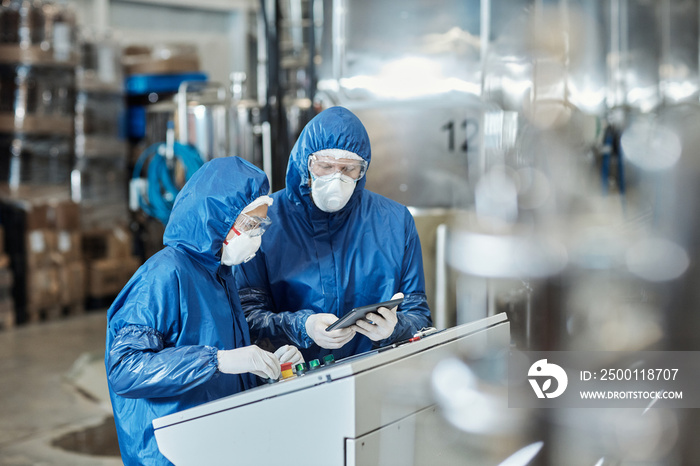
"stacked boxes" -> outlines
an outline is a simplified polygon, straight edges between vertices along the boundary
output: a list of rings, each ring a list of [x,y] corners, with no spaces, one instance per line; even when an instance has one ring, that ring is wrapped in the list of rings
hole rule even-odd
[[[14,327],[15,321],[15,316],[14,303],[12,296],[13,274],[9,267],[10,261],[9,257],[4,251],[4,230],[0,225],[0,329],[6,329]]]
[[[88,265],[88,272],[87,293],[88,297],[95,299],[111,298],[117,295],[141,264],[141,260],[132,254],[133,237],[130,231],[120,226],[108,229],[87,231],[83,233],[83,253]]]
[[[89,298],[104,300],[114,298],[140,265],[142,260],[132,254],[133,236],[125,226],[111,226],[98,229],[84,230],[81,205],[73,201],[68,188],[53,186],[21,186],[15,189],[0,185],[0,216],[4,230],[5,252],[13,278],[11,287],[15,321],[21,323],[55,319],[63,316],[83,313]],[[5,282],[2,273],[3,257],[0,253],[0,318],[2,313],[2,287]]]
[[[11,295],[14,305],[14,321],[21,323],[55,319],[63,316],[84,313],[87,297],[102,300],[114,298],[141,264],[141,259],[132,255],[132,235],[124,226],[112,226],[98,230],[83,230],[82,211],[81,206],[71,200],[70,194],[65,188],[32,186],[11,190],[0,188],[0,217],[4,225],[6,263],[9,263]],[[3,257],[0,253],[0,319],[3,311],[2,286],[9,279],[4,279],[2,273]]]
[[[57,272],[59,285],[58,300],[61,307],[70,314],[84,313],[86,273],[86,266],[82,256],[81,210],[79,205],[73,202],[68,201],[51,205],[49,210],[50,222],[54,227],[50,232],[48,238],[50,239],[49,250],[53,251],[52,261]]]
[[[5,229],[5,249],[10,261],[10,266],[15,277],[12,295],[15,303],[16,317],[17,322],[21,323],[29,320],[28,309],[30,299],[36,302],[38,298],[28,298],[34,293],[31,289],[31,282],[39,281],[30,274],[35,273],[46,247],[45,234],[47,223],[47,206],[43,204],[37,204],[25,199],[4,197],[0,206],[0,213]],[[47,283],[43,288],[51,287],[51,283]],[[46,293],[40,290],[36,293],[41,295]],[[51,274],[41,273],[39,274],[45,276]]]
[[[44,319],[53,319],[64,315],[84,312],[86,271],[82,256],[79,206],[68,199],[59,197],[34,195],[4,197],[0,209],[5,228],[7,252],[14,277],[13,297],[18,322],[34,322]]]

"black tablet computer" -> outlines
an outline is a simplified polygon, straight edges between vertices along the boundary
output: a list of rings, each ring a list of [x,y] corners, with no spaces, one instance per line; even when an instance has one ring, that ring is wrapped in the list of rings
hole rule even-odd
[[[387,301],[355,308],[325,329],[327,331],[345,328],[352,325],[359,320],[365,318],[366,314],[376,311],[380,307],[393,308],[393,307],[402,303],[404,298],[399,298]]]

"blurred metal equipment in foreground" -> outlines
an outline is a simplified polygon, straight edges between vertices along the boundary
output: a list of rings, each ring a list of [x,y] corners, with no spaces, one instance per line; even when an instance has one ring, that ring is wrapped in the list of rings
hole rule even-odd
[[[275,24],[273,12],[288,12],[293,19],[266,37],[279,46],[267,57],[271,79],[282,75],[275,65],[293,73],[298,86],[275,80],[267,96],[267,110],[277,109],[278,120],[271,120],[275,142],[287,137],[284,150],[274,151],[274,166],[283,166],[300,122],[284,119],[310,97],[316,110],[338,104],[354,110],[366,126],[374,149],[366,187],[412,207],[422,240],[432,306],[439,326],[449,326],[505,310],[512,322],[513,346],[525,350],[578,351],[699,350],[696,263],[699,258],[697,210],[699,98],[699,6],[696,1],[586,0],[486,0],[425,2],[319,1],[261,1],[268,26]],[[529,412],[529,424],[512,437],[520,440],[499,450],[503,464],[632,464],[676,465],[700,462],[700,445],[692,439],[700,420],[694,412],[665,410],[660,402],[642,414],[618,410]],[[495,444],[505,420],[487,407],[505,395],[489,383],[478,362],[458,354],[434,373],[436,398],[457,430],[468,436],[479,430],[484,437],[474,448]],[[294,29],[298,34],[287,44],[281,37]],[[507,462],[515,444],[523,448]]]

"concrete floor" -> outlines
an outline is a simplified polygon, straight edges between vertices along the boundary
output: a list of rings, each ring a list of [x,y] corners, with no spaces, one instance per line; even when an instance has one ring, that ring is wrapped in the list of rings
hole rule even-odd
[[[0,465],[17,466],[33,465],[82,466],[116,466],[122,464],[118,452],[108,396],[103,362],[106,319],[105,311],[91,311],[81,316],[67,317],[61,320],[24,325],[8,330],[0,330]],[[56,441],[65,448],[53,446]],[[90,450],[96,454],[81,453]]]

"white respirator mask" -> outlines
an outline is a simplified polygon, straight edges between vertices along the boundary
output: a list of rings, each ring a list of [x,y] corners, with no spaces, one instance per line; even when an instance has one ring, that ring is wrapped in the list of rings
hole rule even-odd
[[[244,233],[234,237],[230,240],[224,242],[223,247],[221,262],[223,265],[232,266],[247,262],[253,258],[260,247],[262,236],[251,237]]]
[[[343,208],[347,203],[353,194],[357,180],[345,175],[336,172],[335,174],[319,177],[312,176],[312,180],[311,189],[313,200],[317,207],[323,211],[330,213],[335,212]]]
[[[273,199],[265,195],[257,198],[243,209],[242,213],[238,216],[232,228],[236,235],[229,240],[225,240],[222,247],[221,260],[222,265],[232,266],[247,262],[255,256],[261,245],[262,235],[271,222],[269,218],[263,219],[254,216],[252,217],[246,214],[262,205],[272,206]]]

